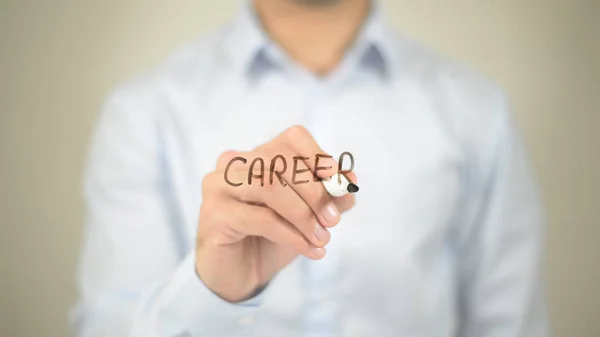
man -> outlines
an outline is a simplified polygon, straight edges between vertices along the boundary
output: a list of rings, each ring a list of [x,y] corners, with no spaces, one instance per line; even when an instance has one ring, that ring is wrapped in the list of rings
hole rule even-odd
[[[81,298],[73,319],[77,336],[325,336],[530,337],[547,336],[540,277],[541,219],[535,188],[503,94],[491,83],[413,42],[395,36],[382,20],[374,4],[366,0],[256,0],[244,7],[237,21],[174,54],[158,71],[118,88],[106,104],[94,137],[86,179],[87,223],[79,275]],[[351,152],[355,168],[346,175],[361,187],[359,193],[330,197],[318,179],[336,173],[340,153]]]

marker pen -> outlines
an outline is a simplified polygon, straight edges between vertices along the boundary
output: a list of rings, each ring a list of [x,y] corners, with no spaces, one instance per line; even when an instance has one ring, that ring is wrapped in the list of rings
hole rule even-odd
[[[329,194],[335,197],[340,197],[349,193],[354,193],[358,192],[359,188],[356,184],[352,183],[344,174],[341,174],[341,184],[338,183],[339,179],[338,178],[340,174],[337,173],[329,178],[322,180],[323,185]]]

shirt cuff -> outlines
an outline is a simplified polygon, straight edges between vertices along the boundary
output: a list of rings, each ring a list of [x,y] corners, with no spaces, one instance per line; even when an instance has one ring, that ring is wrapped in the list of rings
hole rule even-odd
[[[236,303],[228,302],[217,295],[205,285],[196,273],[195,252],[192,250],[181,264],[171,281],[165,288],[157,306],[158,322],[161,330],[172,333],[179,333],[186,331],[195,335],[236,335],[235,332],[250,327],[254,321],[254,316],[262,303],[265,295],[265,290],[245,301]]]

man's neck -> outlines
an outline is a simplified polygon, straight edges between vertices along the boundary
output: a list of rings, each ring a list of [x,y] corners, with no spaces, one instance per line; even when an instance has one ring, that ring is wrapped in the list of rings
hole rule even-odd
[[[324,75],[336,68],[343,58],[345,51],[351,46],[359,32],[364,21],[369,13],[371,4],[369,0],[323,0],[321,4],[317,4],[315,0],[254,0],[254,4],[263,26],[271,38],[279,44],[292,58],[312,72],[319,75]]]

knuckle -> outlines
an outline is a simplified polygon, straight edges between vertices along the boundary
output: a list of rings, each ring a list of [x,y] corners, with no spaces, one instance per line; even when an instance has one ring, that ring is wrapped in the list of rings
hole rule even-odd
[[[289,160],[290,159],[286,158],[286,154],[280,153],[274,155],[268,165],[269,174],[276,174],[271,172],[282,172],[285,167],[286,170],[289,168],[286,167]],[[277,156],[281,155],[283,158]],[[267,165],[267,163],[264,164]]]
[[[293,222],[305,222],[308,218],[308,211],[305,209],[308,207],[304,206],[306,207],[290,207],[289,211],[289,215]]]
[[[302,138],[309,137],[310,133],[307,128],[301,125],[294,125],[288,129],[286,133],[287,137],[288,140],[293,141],[298,140],[296,139]]]
[[[211,190],[214,184],[213,183],[214,177],[214,173],[207,173],[203,178],[201,184],[202,194],[204,195]]]
[[[200,216],[198,222],[198,226],[197,230],[198,238],[204,240],[209,239],[223,227],[223,225],[227,223],[227,219],[223,218],[226,216],[227,212],[222,212],[216,203],[208,202],[203,202],[200,209]]]
[[[237,152],[233,150],[227,150],[229,151],[225,151],[220,154],[217,160],[217,167],[221,168],[222,167],[224,168],[228,163],[228,162],[236,156]]]
[[[262,208],[259,210],[257,210],[257,215],[256,213],[255,218],[257,223],[256,225],[261,227],[264,226],[268,226],[266,225],[271,224],[275,221],[275,217],[271,210],[267,208]]]
[[[315,224],[316,226],[317,221],[312,212],[303,209],[301,210],[294,210],[291,214],[291,218],[292,218],[296,227],[304,233],[312,235],[314,228]]]
[[[268,200],[270,196],[271,195],[276,192],[276,187],[275,180],[273,184],[268,183],[268,182],[264,184],[265,185],[261,187],[261,194],[266,198],[264,199]]]
[[[215,203],[207,200],[202,203],[200,210],[200,214],[201,222],[214,225],[222,223],[224,219],[224,215],[228,213],[220,211],[220,207],[218,207],[218,203]]]
[[[273,183],[270,183],[270,177],[266,174],[265,173],[264,182],[265,180],[264,186],[261,187],[261,191],[265,193],[267,197],[274,196],[283,188],[275,174],[273,177]]]
[[[214,171],[206,174],[203,178],[201,182],[202,196],[209,196],[214,195],[223,185],[227,185],[223,182],[224,178],[223,171]],[[230,172],[229,176],[236,176],[234,171],[232,175]]]

